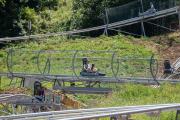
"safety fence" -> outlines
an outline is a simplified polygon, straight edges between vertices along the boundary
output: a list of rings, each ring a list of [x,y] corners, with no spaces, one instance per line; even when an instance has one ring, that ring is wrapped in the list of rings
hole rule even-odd
[[[4,61],[7,70],[1,71],[0,76],[7,76],[11,79],[10,82],[11,85],[23,85],[21,78],[28,80],[26,81],[39,80],[43,80],[47,84],[56,80],[67,82],[85,82],[89,81],[90,82],[94,81],[104,83],[121,83],[128,82],[148,84],[159,84],[160,82],[167,81],[175,83],[180,82],[179,69],[180,69],[178,59],[173,64],[171,60],[172,67],[171,69],[177,69],[176,71],[172,71],[172,73],[168,74],[164,74],[164,61],[153,55],[145,58],[131,55],[125,57],[121,57],[121,53],[117,51],[104,51],[98,50],[100,51],[86,50],[33,50],[35,51],[24,49],[10,49],[7,53],[7,57]],[[88,61],[90,66],[94,65],[95,71],[89,73],[83,72],[83,60],[85,57]],[[3,80],[3,77],[0,84],[9,86],[8,82]],[[32,84],[32,81],[25,84],[28,85]],[[15,79],[19,77],[21,79]]]
[[[177,5],[176,0],[137,0],[132,2],[131,2],[127,4],[121,6],[109,8],[107,9],[106,10],[107,14],[106,12],[107,17],[105,18],[108,18],[108,23],[112,23],[125,20],[130,19],[137,17],[139,17],[140,13],[142,13],[149,10],[150,8],[151,10],[152,4],[155,10],[156,8],[156,11],[160,11],[172,8],[176,6]]]
[[[155,78],[158,70],[157,61],[153,56],[148,58],[128,57],[120,57],[118,52],[112,51],[107,51],[79,50],[49,50],[31,51],[20,49],[10,49],[7,56],[7,64],[8,72],[12,74],[16,73],[27,74],[38,74],[46,76],[49,75],[58,75],[64,77],[70,77],[70,76],[75,80],[76,80],[80,79],[81,75],[80,74],[83,68],[83,63],[82,59],[84,58],[88,59],[89,63],[90,64],[94,64],[98,72],[105,74],[106,79],[107,78],[113,78],[117,80],[119,80],[119,78],[128,77],[132,77]],[[91,77],[91,79],[97,79],[95,80],[102,78],[102,77],[97,76],[95,77]]]

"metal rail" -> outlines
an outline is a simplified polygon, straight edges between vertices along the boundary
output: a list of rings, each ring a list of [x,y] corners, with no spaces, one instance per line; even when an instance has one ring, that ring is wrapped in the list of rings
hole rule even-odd
[[[122,27],[138,23],[142,21],[142,20],[146,22],[147,21],[148,21],[160,18],[167,16],[174,15],[172,14],[177,14],[178,12],[178,8],[180,7],[174,7],[172,8],[160,11],[158,11],[154,14],[147,15],[145,16],[137,17],[127,20],[121,21],[121,24],[120,22],[114,23],[113,22],[113,26],[108,27],[110,28],[115,28]]]
[[[48,112],[34,113],[15,115],[5,116],[1,116],[0,119],[4,120],[11,119],[18,119],[31,120],[38,119],[47,120],[45,119],[51,120],[55,119],[66,120],[75,120],[90,119],[95,118],[110,117],[114,116],[135,114],[142,113],[157,111],[175,110],[178,110],[176,109],[180,108],[180,104],[176,103],[178,104],[168,104],[150,105],[132,106],[119,107],[101,108],[86,109],[76,110],[55,111]]]
[[[18,100],[20,101],[26,99],[32,99],[32,97],[24,94],[14,94],[16,95],[12,94],[1,94],[0,99],[0,103],[10,103],[14,102]]]
[[[125,83],[130,82],[134,83],[151,84],[156,84],[156,83],[153,78],[134,77],[125,77],[119,78],[103,77],[79,77],[79,79],[75,79],[74,76],[58,75],[49,75],[33,74],[16,73],[13,73],[13,77],[20,78],[32,78],[41,80],[46,81],[53,82],[53,80],[56,80],[64,82],[82,82],[86,81],[93,82],[110,83]],[[160,79],[160,78],[156,80],[160,82],[161,83],[166,82],[175,83],[179,83],[180,81],[179,79]],[[12,74],[10,73],[0,73],[0,76],[4,76],[11,77]]]
[[[174,67],[175,73],[180,67],[180,56],[172,65],[173,69]]]
[[[70,31],[55,33],[42,34],[26,36],[14,37],[0,38],[0,42],[17,41],[22,40],[35,39],[47,37],[54,36],[59,36],[70,35],[83,33],[97,30],[104,29],[112,28],[116,28],[130,25],[138,23],[142,21],[142,20],[147,21],[156,19],[167,16],[171,15],[176,14],[178,13],[178,9],[179,7],[177,6],[169,9],[158,11],[154,14],[142,16],[141,17],[137,17],[130,19],[117,22],[109,24],[108,23],[108,28],[107,27],[107,25],[103,25],[95,27],[89,28],[78,30]]]
[[[149,69],[148,68],[150,67],[149,62],[155,59],[153,58],[120,58],[118,57],[117,52],[111,51],[85,51],[80,50],[80,51],[73,50],[69,51],[63,50],[64,51],[52,50],[29,51],[13,50],[11,48],[7,54],[7,66],[9,73],[6,75],[12,78],[14,77],[25,78],[30,78],[45,79],[50,81],[55,80],[59,80],[69,82],[71,82],[76,81],[74,82],[83,81],[88,81],[113,82],[113,81],[118,82],[122,82],[126,80],[142,79],[144,78],[138,77],[133,77],[127,78],[129,77],[123,77],[120,75],[121,70],[125,69],[124,66],[119,67],[121,63],[125,62],[125,64],[132,64],[133,61],[134,63],[135,64],[131,66],[135,68],[139,69],[141,65],[142,71],[144,71],[141,76],[145,77],[147,75],[147,71],[150,75]],[[99,68],[101,72],[106,74],[106,77],[96,76],[92,77],[84,77],[80,75],[80,71],[82,70],[81,59],[83,59],[84,58],[88,58],[93,61],[91,61],[91,62],[99,65],[98,69]],[[27,73],[24,73],[24,71],[23,67],[18,67],[19,71],[14,71],[18,65],[23,66],[20,61],[23,60],[21,54],[27,54],[32,55],[34,59],[33,58],[33,61],[30,59],[26,60],[29,61],[27,65],[30,66],[32,65],[36,72],[30,70],[32,69],[28,69],[31,71],[26,70]],[[69,71],[65,73],[60,70],[64,70],[64,69]],[[104,65],[100,65],[103,60]],[[17,57],[19,60],[19,62],[16,62]],[[66,67],[62,66],[64,63]],[[63,54],[67,56],[65,58]],[[147,76],[148,79],[151,76]],[[90,57],[85,57],[87,56],[92,56]],[[24,66],[26,66],[25,63]],[[104,57],[101,56],[106,56]]]

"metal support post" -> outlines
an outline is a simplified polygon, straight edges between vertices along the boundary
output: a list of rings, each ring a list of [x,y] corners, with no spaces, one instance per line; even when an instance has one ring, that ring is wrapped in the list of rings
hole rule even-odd
[[[117,116],[112,116],[111,115],[110,120],[119,120],[119,117]]]
[[[141,22],[141,28],[143,37],[144,36],[146,36],[144,25],[143,19]]]
[[[176,119],[174,120],[180,120],[180,109],[178,109],[176,113]]]
[[[129,120],[129,116],[127,115],[122,115],[121,118],[121,120]]]
[[[62,86],[60,82],[56,79],[54,82],[53,87],[53,89],[57,89],[61,87]]]
[[[32,25],[31,21],[28,21],[28,32],[29,38],[30,40],[31,33]]]
[[[127,115],[118,115],[110,117],[110,120],[129,120],[129,117],[131,116]]]
[[[0,76],[0,88],[1,90],[2,79]]]
[[[105,10],[105,14],[104,23],[106,24],[105,31],[104,30],[105,35],[108,35],[108,26],[109,22],[108,13],[107,7]]]
[[[15,109],[14,104],[11,105],[12,109],[12,114],[15,114]]]
[[[24,87],[25,83],[25,78],[22,78],[21,82],[20,87]]]
[[[178,9],[178,13],[179,25],[179,31],[180,29],[180,5]]]
[[[143,14],[143,18],[141,21],[141,28],[143,36],[146,36],[144,25],[143,19],[144,20],[144,16]],[[141,0],[141,4],[142,14],[144,11],[143,1]]]

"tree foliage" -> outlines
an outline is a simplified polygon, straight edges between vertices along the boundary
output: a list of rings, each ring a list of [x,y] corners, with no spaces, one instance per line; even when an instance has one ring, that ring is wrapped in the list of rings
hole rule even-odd
[[[36,32],[38,27],[39,27],[38,24],[40,23],[36,22],[39,20],[37,15],[41,13],[40,12],[46,9],[57,9],[59,2],[59,0],[0,0],[0,25],[1,23],[0,30],[0,37],[13,36],[15,36],[27,34],[28,29],[27,26],[28,21],[30,21],[32,22],[32,26],[33,32]]]
[[[74,0],[73,3],[73,11],[74,13],[72,17],[72,28],[83,28],[95,26],[102,24],[103,24],[103,18],[102,14],[104,13],[105,9],[105,8],[119,6],[126,3],[133,1],[134,0]]]

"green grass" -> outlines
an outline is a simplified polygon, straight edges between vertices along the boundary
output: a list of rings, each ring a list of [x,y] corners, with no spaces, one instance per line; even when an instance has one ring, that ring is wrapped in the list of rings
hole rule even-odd
[[[6,54],[9,48],[13,48],[14,49],[13,56],[13,71],[23,73],[21,72],[30,73],[39,73],[37,66],[37,54],[39,53],[33,53],[32,50],[99,50],[112,51],[116,51],[118,57],[130,57],[128,58],[137,57],[146,57],[144,58],[150,57],[152,53],[151,49],[147,48],[144,46],[137,44],[138,40],[133,38],[134,37],[126,37],[122,35],[116,35],[118,36],[109,37],[103,36],[96,38],[87,38],[83,39],[79,38],[55,37],[46,38],[38,40],[33,40],[30,42],[23,42],[18,44],[14,44],[7,46],[4,48],[0,50],[0,71],[3,72],[8,72],[7,65],[7,59],[6,61],[7,54]],[[73,53],[64,53],[58,52],[60,53],[52,54],[41,54],[40,64],[40,68],[43,70],[46,63],[46,59],[50,55],[53,59],[51,63],[51,74],[61,74],[72,75],[73,73],[71,69],[72,63],[72,59]],[[94,54],[79,53],[77,57],[87,56],[94,57],[108,58],[108,60],[105,60],[101,59],[97,61],[91,59],[91,63],[95,63],[99,70],[103,72],[104,72],[104,70],[108,71],[107,74],[108,76],[112,76],[111,65],[111,61],[112,53],[108,54],[107,54],[103,52],[98,54],[94,53]],[[120,66],[121,70],[124,69],[128,69],[125,71],[120,71],[120,75],[125,75],[135,73],[136,68],[129,65],[127,65],[129,61],[122,61],[122,66]],[[82,67],[81,59],[77,59],[76,61],[77,71],[77,75],[81,71]],[[2,86],[9,83],[10,82],[4,78],[3,77]],[[148,62],[142,61],[144,62],[139,61],[136,63],[143,63],[147,66],[149,66]],[[60,62],[59,61],[60,56],[61,57],[70,57],[66,59],[65,59]],[[112,65],[116,68],[116,64]]]
[[[57,32],[66,30],[68,26],[68,22],[70,21],[72,14],[72,0],[60,0],[61,6],[59,6],[57,10],[48,10],[44,11],[44,12],[49,14],[50,20],[48,21],[47,22],[44,18],[46,25],[47,23],[48,29],[46,29],[50,32]],[[65,1],[67,2],[64,2],[64,6],[63,4],[63,1]]]
[[[180,103],[180,97],[179,93],[180,89],[180,84],[174,85],[172,85],[167,83],[162,85],[158,88],[154,88],[150,86],[138,85],[130,84],[118,85],[116,89],[114,89],[114,91],[112,95],[106,96],[98,95],[100,96],[94,95],[80,95],[76,98],[85,103],[87,103],[88,107],[108,107],[127,106],[138,105],[157,104]],[[174,112],[169,112],[161,113],[160,120],[171,120],[175,119],[175,112],[173,111]],[[145,115],[134,115],[131,117],[136,119],[134,120],[151,120],[151,118]]]
[[[83,39],[79,38],[71,38],[67,39],[66,37],[53,37],[47,38],[42,41],[36,40],[29,42],[25,42],[18,44],[13,44],[4,48],[0,50],[0,71],[7,72],[6,61],[6,51],[10,48],[15,49],[15,53],[14,61],[16,66],[15,71],[21,71],[25,70],[28,73],[33,72],[37,72],[37,68],[31,63],[35,63],[35,56],[29,51],[36,50],[104,50],[109,51],[107,50],[117,51],[117,55],[120,57],[130,57],[128,58],[137,57],[142,57],[146,58],[150,57],[155,50],[151,48],[148,44],[150,42],[130,37],[126,37],[122,35],[118,35],[111,37],[101,36],[97,38],[87,38]],[[109,85],[107,84],[103,86],[112,86],[113,90],[113,94],[108,96],[98,95],[77,95],[75,98],[79,100],[88,105],[88,107],[108,107],[117,106],[134,105],[155,104],[172,103],[176,103],[180,102],[180,98],[179,93],[180,89],[180,85],[175,85],[165,84],[158,88],[153,88],[149,86],[129,84],[121,85],[113,85],[115,84]],[[167,113],[163,113],[161,117],[162,120],[171,120],[172,116],[174,119],[175,113],[169,112]],[[138,120],[150,120],[150,118],[145,115],[141,116],[137,115],[132,117],[136,118]],[[60,53],[54,55],[54,57],[64,57],[71,56],[71,54],[58,54]],[[8,83],[7,79],[3,77],[2,82],[2,86]],[[123,63],[125,69],[132,68],[131,66],[127,66],[126,60]],[[110,57],[103,53],[98,55],[100,57]],[[107,62],[100,62],[96,63],[100,66]],[[64,70],[65,73],[69,73],[71,72],[65,69]],[[67,66],[68,61],[62,66],[63,67]],[[43,58],[48,57],[42,54]],[[45,59],[40,60],[45,62]],[[55,65],[59,63],[54,62]],[[135,61],[132,65],[137,63]],[[84,55],[84,53],[78,55]],[[99,54],[93,54],[96,56]],[[131,70],[131,72],[135,69]],[[144,45],[141,44],[144,43]]]
[[[13,61],[15,62],[14,66],[16,66],[15,70],[20,70],[23,68],[24,71],[31,72],[38,72],[34,68],[36,64],[36,59],[37,53],[33,53],[30,51],[35,50],[99,50],[112,51],[116,51],[118,57],[131,57],[129,58],[136,57],[142,57],[146,58],[151,56],[153,52],[149,49],[144,46],[134,43],[138,40],[131,38],[126,38],[122,35],[116,35],[118,36],[111,37],[107,37],[103,36],[96,38],[76,39],[68,39],[64,37],[54,37],[46,39],[43,39],[43,41],[36,42],[38,41],[27,42],[15,45],[9,46],[10,47],[14,49],[15,51],[13,54]],[[5,51],[9,51],[5,48],[0,51],[0,57],[1,67],[2,71],[7,71],[6,64],[6,56],[7,56]],[[54,56],[53,58],[62,57],[69,57],[71,58],[66,61],[67,62],[64,66],[69,63],[70,66],[72,60],[73,52],[65,53],[60,53],[59,51],[59,53],[51,55],[51,56],[55,55]],[[106,57],[110,59],[111,59],[112,54],[101,53],[99,54],[93,54],[93,56],[98,57]],[[82,56],[84,55],[92,57],[92,54],[80,53],[79,52],[78,56]],[[45,65],[45,57],[49,57],[48,56],[43,54],[41,61],[42,62],[43,61]],[[57,61],[53,60],[54,64],[58,65]],[[100,61],[96,63],[98,64],[101,62],[102,65],[104,63]],[[79,64],[81,64],[81,60],[79,60]],[[110,65],[110,60],[108,61]],[[105,61],[104,64],[105,65]]]

